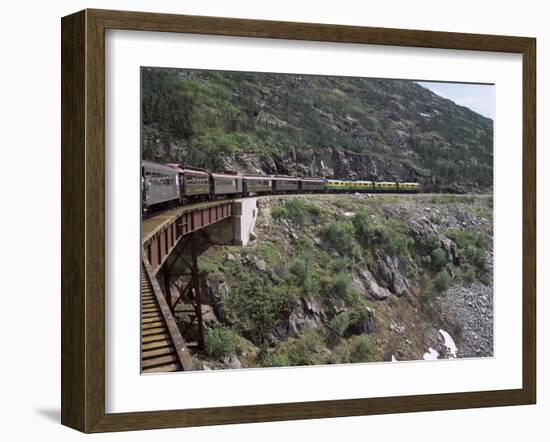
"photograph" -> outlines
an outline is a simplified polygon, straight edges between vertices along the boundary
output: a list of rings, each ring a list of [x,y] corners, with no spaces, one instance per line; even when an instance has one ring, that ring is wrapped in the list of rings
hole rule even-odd
[[[223,71],[141,66],[141,175],[141,214],[141,299],[141,374],[182,371],[296,367],[341,364],[392,363],[407,361],[449,363],[458,358],[493,358],[493,162],[494,84],[259,72]]]

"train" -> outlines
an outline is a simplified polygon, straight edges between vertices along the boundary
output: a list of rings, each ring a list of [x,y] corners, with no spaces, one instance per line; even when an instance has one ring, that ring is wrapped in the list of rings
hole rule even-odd
[[[417,193],[421,190],[418,182],[399,182],[359,180],[328,179],[319,177],[300,177],[281,175],[262,175],[212,172],[202,169],[173,163],[163,164],[147,161],[142,161],[141,169],[142,191],[142,210],[144,214],[164,207],[218,199],[276,194],[309,193]]]

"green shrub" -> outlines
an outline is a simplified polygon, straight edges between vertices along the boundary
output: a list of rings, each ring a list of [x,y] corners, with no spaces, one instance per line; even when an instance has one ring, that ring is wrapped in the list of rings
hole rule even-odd
[[[346,299],[350,288],[351,282],[351,278],[347,274],[343,273],[338,273],[333,275],[331,281],[331,294],[341,299]]]
[[[292,241],[292,245],[293,245],[296,252],[301,253],[307,252],[313,255],[313,251],[315,246],[315,244],[311,238],[304,233],[300,233],[297,238]]]
[[[328,364],[332,364],[351,363],[351,349],[347,342],[343,341],[334,348],[331,353],[328,357],[326,361]]]
[[[366,211],[360,211],[353,217],[352,221],[355,228],[357,238],[361,244],[365,245],[369,244],[369,240],[371,240],[373,235],[373,230],[375,226],[373,222],[370,214]]]
[[[231,329],[223,327],[218,327],[207,331],[205,335],[205,350],[211,357],[220,358],[236,353],[239,340],[239,335]]]
[[[359,251],[358,246],[355,240],[355,230],[353,224],[348,221],[342,221],[338,222],[334,222],[324,225],[320,230],[320,236],[329,246],[339,252],[341,255],[348,256],[356,255]]]
[[[246,336],[256,343],[261,343],[266,334],[274,328],[288,311],[292,293],[283,285],[275,285],[256,275],[243,272],[240,277],[239,285],[232,290],[226,302],[226,307],[238,329]]]
[[[408,255],[408,248],[412,241],[410,237],[405,233],[404,233],[390,223],[390,225],[378,225],[376,231],[376,237],[383,250],[389,255],[402,257]]]
[[[312,254],[307,253],[295,259],[290,266],[290,273],[294,276],[293,281],[296,286],[302,289],[304,294],[309,295],[315,293],[318,289],[318,280],[315,276],[313,258]]]
[[[489,286],[491,283],[491,275],[487,272],[486,272],[482,274],[479,279],[481,283],[482,283],[487,286]]]
[[[420,246],[423,250],[428,252],[429,254],[433,250],[441,246],[441,242],[438,236],[434,234],[429,234],[428,236],[422,237],[421,236],[420,242]]]
[[[350,318],[346,311],[337,315],[329,321],[326,327],[326,339],[328,344],[333,345],[337,343],[344,335],[348,328],[350,324]]]
[[[293,198],[288,200],[284,206],[275,207],[271,209],[271,214],[274,219],[286,219],[297,225],[302,226],[307,225],[316,220],[320,217],[321,213],[319,206],[307,203],[302,198]]]
[[[468,267],[464,272],[464,276],[465,280],[471,283],[475,280],[476,276],[475,270],[471,267]]]
[[[450,277],[448,273],[445,271],[441,271],[436,274],[433,281],[434,285],[434,287],[439,291],[445,291],[449,286],[450,281]]]
[[[436,271],[440,271],[442,269],[446,266],[448,262],[448,258],[446,252],[440,247],[438,247],[433,250],[432,251],[430,255],[431,257],[431,264],[432,268]]]
[[[451,229],[446,232],[447,236],[453,240],[458,245],[459,253],[465,262],[465,264],[471,265],[475,270],[477,275],[481,277],[487,272],[485,254],[489,241],[488,237],[484,234],[485,233],[459,229]]]
[[[332,260],[332,268],[334,272],[338,273],[351,270],[357,265],[355,261],[352,259],[348,257],[343,257]]]
[[[357,335],[359,336],[354,336],[350,339],[351,355],[351,362],[369,362],[373,360],[373,347],[372,342],[370,336],[366,335]]]
[[[336,346],[329,357],[327,363],[351,363],[370,362],[374,360],[374,352],[372,342],[370,336],[366,335],[356,335],[358,336],[353,336],[347,341],[343,341]]]
[[[469,263],[470,263],[477,268],[479,272],[484,272],[486,269],[485,254],[485,250],[476,246],[472,245],[468,245],[464,251],[464,255]]]
[[[291,343],[287,351],[286,358],[288,359],[289,365],[295,366],[306,365],[315,365],[318,361],[318,353],[322,350],[323,346],[322,340],[314,330],[308,330],[292,343]]]
[[[271,217],[277,220],[288,217],[288,212],[285,206],[276,206],[271,209]]]
[[[201,260],[203,259],[199,260],[199,272],[200,274],[205,276],[214,273],[218,272],[219,268],[217,264],[213,262],[206,260]]]
[[[353,223],[358,241],[365,247],[378,247],[384,251],[387,255],[404,257],[409,255],[409,246],[413,243],[409,235],[408,227],[402,222],[395,220],[387,220],[382,224],[375,224],[368,212],[363,211],[356,214],[353,219]]]
[[[291,365],[289,361],[288,356],[277,352],[273,352],[263,357],[260,361],[260,365],[266,367],[280,367],[287,366]]]

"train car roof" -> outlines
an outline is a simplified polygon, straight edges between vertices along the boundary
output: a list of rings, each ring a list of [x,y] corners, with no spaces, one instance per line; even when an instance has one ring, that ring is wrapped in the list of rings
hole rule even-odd
[[[176,170],[181,173],[184,169],[182,168],[180,164],[174,163],[167,163],[166,166],[167,166],[175,170]]]
[[[282,176],[272,176],[271,175],[272,179],[282,180],[293,181],[297,181],[299,179],[298,177]]]
[[[159,169],[163,169],[167,171],[168,172],[175,172],[174,168],[167,165],[150,161],[142,160],[142,167],[145,166]]]
[[[242,175],[243,178],[250,179],[273,179],[273,176],[265,175]]]
[[[194,174],[207,175],[208,177],[209,173],[208,172],[195,169],[191,169],[185,168],[180,171],[183,173],[192,173]]]
[[[229,174],[215,173],[211,173],[211,175],[215,177],[232,178],[242,178],[242,176],[241,175]]]
[[[321,177],[299,177],[298,179],[305,181],[325,181],[325,179]]]

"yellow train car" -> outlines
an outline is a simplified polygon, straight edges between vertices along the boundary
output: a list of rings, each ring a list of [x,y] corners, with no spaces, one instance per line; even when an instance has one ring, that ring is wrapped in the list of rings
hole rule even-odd
[[[421,190],[420,189],[419,183],[413,182],[406,182],[402,183],[397,183],[398,187],[398,192],[401,193],[417,193]]]
[[[382,193],[387,192],[394,193],[398,191],[398,186],[396,182],[374,182],[374,191],[377,192]]]
[[[326,180],[325,185],[325,190],[331,192],[347,192],[351,189],[349,181],[339,180]]]

